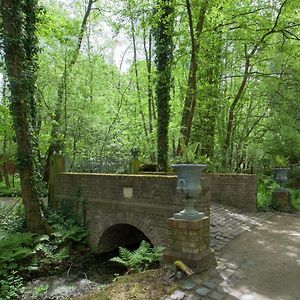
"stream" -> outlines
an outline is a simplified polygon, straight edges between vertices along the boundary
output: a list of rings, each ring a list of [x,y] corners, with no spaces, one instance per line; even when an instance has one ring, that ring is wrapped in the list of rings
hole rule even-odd
[[[109,258],[117,255],[119,251],[113,251],[108,253],[91,257],[90,257],[83,263],[74,266],[70,266],[68,270],[60,274],[37,278],[27,283],[21,298],[23,300],[39,299],[46,300],[58,300],[69,299],[94,292],[113,282],[115,278],[124,274],[126,270],[123,266],[109,261]]]

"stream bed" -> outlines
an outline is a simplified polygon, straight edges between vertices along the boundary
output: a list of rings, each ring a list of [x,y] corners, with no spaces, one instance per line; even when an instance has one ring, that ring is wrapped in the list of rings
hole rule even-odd
[[[71,265],[67,271],[60,273],[58,269],[58,275],[53,275],[37,278],[30,281],[26,284],[21,299],[24,300],[38,299],[47,300],[60,300],[69,299],[94,292],[103,288],[107,285],[113,282],[114,279],[119,276],[124,274],[127,270],[122,266],[108,260],[117,254],[114,252],[113,252],[91,257],[82,264],[74,266]]]

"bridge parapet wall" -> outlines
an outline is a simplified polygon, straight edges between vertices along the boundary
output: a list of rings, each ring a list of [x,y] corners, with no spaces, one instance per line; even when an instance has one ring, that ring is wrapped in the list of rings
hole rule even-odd
[[[256,212],[257,184],[257,176],[250,174],[215,174],[205,174],[204,176],[210,179],[211,187],[211,197],[212,201],[238,208],[246,212]]]
[[[131,175],[76,173],[62,173],[57,176],[54,194],[54,203],[65,201],[75,201],[79,198],[84,199],[86,204],[85,215],[89,233],[90,246],[99,247],[99,240],[107,229],[116,224],[127,224],[135,227],[145,234],[154,245],[166,245],[167,239],[167,219],[172,217],[174,213],[183,209],[183,204],[176,190],[177,177],[162,175]],[[252,212],[256,207],[256,176],[250,175],[210,174],[204,174],[203,179],[203,190],[195,207],[209,216],[210,212],[210,199],[219,202],[241,208]]]
[[[153,175],[123,175],[107,174],[73,173],[62,173],[58,175],[54,195],[54,203],[60,202],[65,200],[70,201],[78,199],[80,197],[86,201],[86,218],[89,234],[89,241],[92,246],[98,247],[99,240],[102,235],[107,229],[115,224],[126,224],[131,225],[142,231],[150,240],[155,245],[166,245],[167,229],[167,219],[173,216],[174,213],[183,209],[183,204],[176,190],[177,176]],[[207,216],[209,216],[210,199],[209,178],[203,180],[204,189],[196,206],[198,210],[204,211]]]

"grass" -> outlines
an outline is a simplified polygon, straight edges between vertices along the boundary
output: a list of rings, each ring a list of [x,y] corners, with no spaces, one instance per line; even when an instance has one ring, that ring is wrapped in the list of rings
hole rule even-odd
[[[92,294],[74,298],[71,300],[127,300],[131,299],[142,300],[155,300],[164,299],[168,295],[175,291],[178,287],[176,283],[169,285],[163,284],[163,279],[167,270],[162,269],[150,270],[141,272],[130,275],[126,275],[118,278],[115,282],[109,285],[98,292]]]

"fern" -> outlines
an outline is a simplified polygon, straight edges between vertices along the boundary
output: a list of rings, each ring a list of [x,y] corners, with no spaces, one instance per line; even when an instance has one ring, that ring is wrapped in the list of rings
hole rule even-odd
[[[19,233],[11,234],[7,233],[6,235],[5,232],[0,240],[0,250],[6,248],[6,249],[10,248],[14,248],[20,245],[31,245],[33,240],[33,235],[30,233]]]
[[[5,275],[1,278],[0,283],[0,299],[12,300],[17,299],[19,298],[23,291],[24,287],[23,283],[23,279],[22,277],[18,275],[16,271],[12,271],[9,275]]]
[[[162,255],[165,248],[163,247],[151,247],[150,243],[146,242],[147,241],[142,241],[138,249],[131,251],[123,247],[119,247],[119,256],[109,259],[112,261],[120,264],[124,266],[128,269],[128,272],[133,271],[140,271],[148,268],[155,263],[159,261],[159,259]]]
[[[32,255],[32,250],[30,247],[32,244],[33,238],[32,234],[28,233],[18,233],[14,234],[7,234],[3,236],[0,240],[0,274],[6,274],[8,270],[16,269],[18,266],[17,262],[24,260]]]

